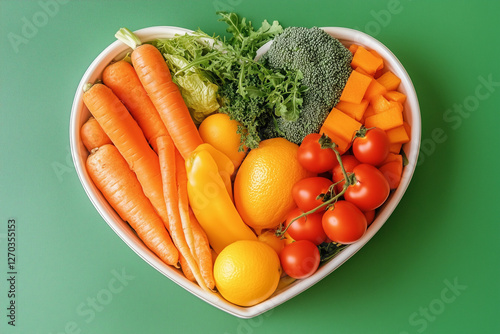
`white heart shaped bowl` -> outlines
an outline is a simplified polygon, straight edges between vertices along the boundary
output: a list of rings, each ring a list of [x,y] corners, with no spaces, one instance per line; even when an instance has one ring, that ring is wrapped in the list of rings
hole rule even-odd
[[[85,163],[88,153],[80,138],[80,128],[90,115],[82,100],[83,88],[86,83],[93,82],[101,78],[101,73],[108,64],[114,60],[121,59],[130,49],[121,42],[115,41],[99,54],[85,72],[77,88],[72,107],[70,122],[70,144],[73,161],[80,181],[89,198],[102,217],[113,230],[133,251],[154,268],[171,280],[201,299],[226,312],[241,318],[252,318],[271,309],[304,291],[334,271],[352,256],[368,242],[384,224],[399,203],[409,184],[416,166],[420,146],[421,122],[419,106],[415,90],[410,78],[402,65],[390,50],[377,40],[362,32],[346,28],[330,27],[324,27],[325,31],[338,39],[346,46],[355,43],[376,51],[384,58],[387,68],[394,72],[401,80],[400,91],[406,95],[407,99],[404,105],[404,116],[412,129],[410,142],[403,146],[409,163],[404,169],[400,185],[390,196],[365,234],[359,241],[346,247],[341,253],[321,266],[316,273],[306,279],[296,280],[291,283],[282,282],[274,294],[266,300],[254,306],[248,307],[241,307],[228,302],[217,293],[206,292],[196,284],[186,279],[180,271],[164,263],[143,244],[126,222],[121,219],[95,186],[89,176],[85,167]],[[140,39],[144,42],[153,40],[157,38],[167,38],[191,32],[186,29],[168,26],[158,26],[141,29],[135,32]],[[269,44],[260,49],[257,58],[268,50]]]

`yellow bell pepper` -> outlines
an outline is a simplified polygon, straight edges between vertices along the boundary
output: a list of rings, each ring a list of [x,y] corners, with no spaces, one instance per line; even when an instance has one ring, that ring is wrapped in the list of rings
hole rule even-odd
[[[190,205],[198,221],[205,231],[210,244],[216,253],[220,253],[227,245],[239,240],[257,240],[255,233],[243,221],[237,211],[221,175],[219,166],[209,150],[201,148],[194,151],[186,160],[186,168],[188,180],[188,193]]]
[[[202,150],[207,150],[215,161],[218,167],[219,173],[223,181],[230,196],[233,202],[233,196],[232,183],[231,178],[235,171],[234,164],[227,155],[218,150],[210,144],[206,143],[202,143],[196,148],[194,152],[198,152]]]

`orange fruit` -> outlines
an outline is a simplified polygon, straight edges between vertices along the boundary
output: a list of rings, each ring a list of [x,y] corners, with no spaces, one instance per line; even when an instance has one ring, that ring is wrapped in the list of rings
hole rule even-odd
[[[313,174],[304,169],[297,160],[297,154],[298,146],[283,138],[275,138],[262,141],[257,149],[251,150],[241,165],[236,176],[234,186],[234,198],[236,207],[244,222],[255,230],[258,235],[264,229],[276,228],[284,220],[287,213],[296,206],[292,196],[292,187],[298,181]]]
[[[209,116],[203,120],[199,127],[199,133],[203,141],[211,145],[229,157],[233,163],[236,169],[239,167],[247,152],[247,148],[245,146],[245,150],[240,152],[239,149],[241,138],[240,134],[237,133],[239,123],[235,120],[231,120],[227,114],[217,113]]]
[[[233,243],[225,247],[217,257],[214,267],[214,277],[217,289],[224,298],[233,303],[242,306],[251,306],[257,304],[271,296],[278,286],[281,274],[281,267],[279,258],[275,251],[268,245],[259,241],[241,240]]]
[[[286,239],[277,236],[274,230],[269,230],[264,232],[258,236],[258,240],[263,242],[267,244],[273,248],[276,252],[278,255],[280,252],[285,246]]]

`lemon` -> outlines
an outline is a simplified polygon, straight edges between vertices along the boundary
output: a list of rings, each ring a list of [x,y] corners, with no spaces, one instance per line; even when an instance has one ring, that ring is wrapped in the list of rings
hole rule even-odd
[[[214,276],[217,289],[224,298],[230,302],[242,306],[251,306],[259,303],[271,296],[278,286],[281,274],[281,268],[279,259],[277,253],[268,245],[260,241],[241,240],[233,243],[225,247],[218,255],[214,265]]]

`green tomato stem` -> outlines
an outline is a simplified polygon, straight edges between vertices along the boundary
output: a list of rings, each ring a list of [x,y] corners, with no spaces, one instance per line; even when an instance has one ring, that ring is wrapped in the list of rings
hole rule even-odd
[[[332,149],[335,153],[338,161],[341,167],[345,182],[341,191],[330,199],[324,202],[315,208],[309,211],[305,212],[298,216],[292,219],[288,225],[283,229],[281,228],[275,232],[277,236],[283,236],[291,225],[291,224],[297,220],[310,214],[314,213],[320,209],[325,207],[331,204],[336,202],[346,191],[349,186],[355,183],[354,174],[348,175],[343,165],[341,157],[339,153],[334,146]]]

